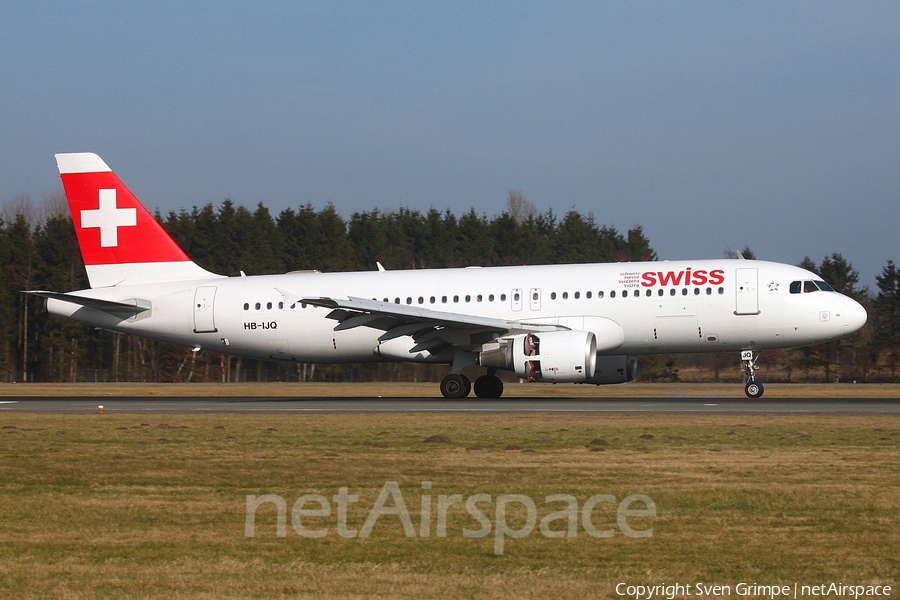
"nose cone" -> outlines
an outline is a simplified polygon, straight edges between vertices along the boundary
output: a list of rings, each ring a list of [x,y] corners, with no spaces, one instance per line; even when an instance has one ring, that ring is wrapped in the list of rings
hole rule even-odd
[[[845,335],[851,334],[861,329],[865,324],[867,320],[867,314],[865,309],[861,304],[850,298],[846,298],[844,305],[841,311],[841,316],[844,323]]]

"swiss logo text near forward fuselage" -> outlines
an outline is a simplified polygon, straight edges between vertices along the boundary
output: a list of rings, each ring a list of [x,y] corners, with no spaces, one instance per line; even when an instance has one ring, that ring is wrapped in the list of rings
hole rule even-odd
[[[90,228],[100,228],[100,247],[118,247],[118,227],[133,227],[137,225],[137,212],[135,208],[118,208],[116,202],[116,189],[99,189],[99,209],[81,210],[81,227],[85,229]]]
[[[689,267],[681,271],[663,271],[644,272],[641,277],[641,285],[644,287],[652,287],[658,285],[664,286],[669,285],[677,286],[680,285],[721,285],[724,281],[724,270],[720,269],[715,269],[710,271],[704,270],[693,270]]]

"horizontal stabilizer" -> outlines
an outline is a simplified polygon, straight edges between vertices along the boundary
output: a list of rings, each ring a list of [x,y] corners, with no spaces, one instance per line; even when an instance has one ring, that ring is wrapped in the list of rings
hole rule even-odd
[[[120,302],[105,300],[43,290],[33,290],[23,292],[35,296],[67,302],[119,315],[125,313],[135,315],[151,309],[150,301],[138,299],[132,299]]]

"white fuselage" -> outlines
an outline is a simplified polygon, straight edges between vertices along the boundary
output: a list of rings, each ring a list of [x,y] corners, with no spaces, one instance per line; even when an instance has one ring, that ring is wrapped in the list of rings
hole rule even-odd
[[[115,331],[246,357],[314,363],[328,363],[403,360],[449,362],[446,356],[407,352],[414,344],[411,338],[399,337],[379,347],[382,330],[362,326],[335,332],[336,321],[328,318],[330,309],[304,304],[295,298],[364,298],[444,312],[563,326],[580,330],[587,317],[603,317],[620,325],[625,338],[613,348],[597,339],[603,355],[756,350],[800,346],[836,339],[857,330],[865,321],[865,311],[857,302],[836,292],[792,293],[791,282],[820,279],[816,275],[794,266],[762,261],[708,260],[690,261],[533,266],[338,273],[297,273],[117,286],[79,291],[76,295],[121,302],[135,300],[150,302],[151,310],[125,320],[102,311],[54,299],[47,300],[49,312]]]

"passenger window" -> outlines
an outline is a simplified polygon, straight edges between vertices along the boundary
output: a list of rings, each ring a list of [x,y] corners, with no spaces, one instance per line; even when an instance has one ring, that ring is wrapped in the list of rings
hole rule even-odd
[[[622,296],[623,298],[628,296],[628,292],[629,291],[625,290],[622,292]]]
[[[664,295],[664,291],[661,287],[658,291],[658,296],[662,296]]]
[[[683,288],[682,291],[682,295],[684,296],[688,295],[688,290],[687,288]]]
[[[396,299],[395,297],[394,303],[396,304],[400,304],[400,299],[398,296]]]
[[[675,296],[676,294],[676,289],[674,288],[673,287],[670,291],[670,296]]]
[[[407,306],[408,305],[412,304],[412,299],[411,297],[407,297],[406,302]]]
[[[707,295],[711,295],[712,293],[712,289],[711,287],[707,287],[706,289],[706,293]]]
[[[580,292],[577,292],[577,290],[574,294],[574,298],[577,299],[581,298],[580,297]]]
[[[465,302],[468,303],[471,301],[471,297],[470,295],[466,295],[465,298]]]
[[[699,295],[700,293],[700,288],[694,288],[694,295]]]
[[[284,305],[283,301],[278,303],[278,308],[279,310],[283,309]]]
[[[552,292],[550,296],[551,298],[551,300],[555,300],[557,296],[556,292]]]
[[[600,299],[604,298],[604,292],[602,291],[598,291],[598,299]]]
[[[563,292],[562,295],[562,299],[568,299],[568,292]]]
[[[454,303],[458,303],[459,301],[459,297],[458,295],[454,295],[453,297],[453,301]]]
[[[246,311],[250,310],[249,309],[249,303],[244,303],[243,308]]]
[[[255,308],[256,310],[260,310],[261,309],[261,305],[258,301],[256,304],[255,302]]]
[[[611,298],[615,298],[616,296],[616,291],[614,290],[610,292],[610,296]]]
[[[447,296],[442,296],[441,301],[441,303],[446,304],[448,300]]]
[[[500,300],[501,302],[505,302],[507,298],[506,294],[504,292],[502,295],[501,293]]]
[[[645,294],[648,298],[649,297],[652,295],[652,290],[648,289]]]
[[[723,295],[724,293],[724,289],[723,287],[719,287],[718,289],[718,293],[719,295]]]
[[[517,302],[520,300],[520,295],[518,292],[514,294],[513,300]]]
[[[431,296],[429,300],[430,305],[431,304],[434,304],[436,299],[434,296]]]
[[[494,295],[492,294],[491,293],[488,297],[488,301],[491,302],[495,301],[494,300]]]
[[[481,302],[483,301],[483,297],[480,293],[476,298],[477,302]]]
[[[422,297],[418,297],[418,304],[423,304],[424,302],[424,298]]]

